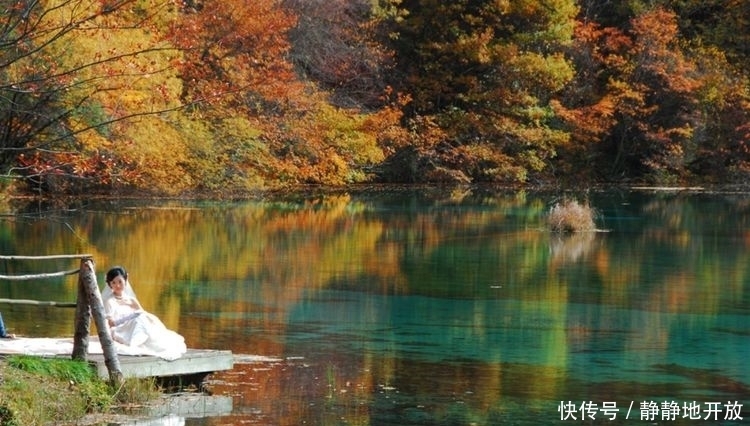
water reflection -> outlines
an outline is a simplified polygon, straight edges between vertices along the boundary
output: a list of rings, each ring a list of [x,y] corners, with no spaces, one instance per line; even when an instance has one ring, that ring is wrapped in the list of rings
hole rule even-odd
[[[140,419],[127,421],[123,423],[117,423],[118,425],[125,426],[185,426],[185,417],[170,414],[163,416],[147,419]]]
[[[375,191],[233,203],[92,204],[46,217],[0,222],[0,242],[4,253],[25,254],[93,253],[100,275],[113,263],[126,265],[143,304],[186,338],[190,347],[231,349],[239,358],[234,370],[211,377],[212,392],[233,397],[232,414],[185,420],[187,425],[272,424],[523,424],[555,423],[560,401],[615,401],[624,413],[632,401],[638,413],[640,401],[748,401],[750,378],[748,273],[750,205],[745,196],[731,194],[612,192],[588,194],[590,202],[598,209],[601,232],[562,236],[546,232],[543,215],[559,194],[414,191]],[[55,337],[72,333],[72,311],[59,308],[1,306],[13,332]],[[74,300],[75,278],[42,283],[0,283],[0,297]],[[6,270],[34,270],[35,264],[5,265]]]

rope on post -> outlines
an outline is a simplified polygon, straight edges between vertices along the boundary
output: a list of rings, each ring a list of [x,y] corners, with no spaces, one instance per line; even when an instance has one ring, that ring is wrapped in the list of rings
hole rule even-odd
[[[85,360],[88,349],[88,338],[90,327],[90,322],[92,315],[96,324],[99,340],[102,348],[106,366],[109,372],[110,382],[116,384],[122,383],[123,377],[115,345],[109,331],[109,326],[106,319],[101,295],[96,278],[93,261],[89,258],[81,260],[78,288],[78,298],[76,309],[74,344],[72,358]]]

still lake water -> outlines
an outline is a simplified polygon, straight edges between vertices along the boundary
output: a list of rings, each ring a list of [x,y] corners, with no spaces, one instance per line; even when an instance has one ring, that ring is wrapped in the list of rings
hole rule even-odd
[[[208,386],[215,395],[232,396],[232,412],[200,418],[171,418],[170,425],[394,425],[677,424],[741,424],[750,418],[750,194],[638,190],[592,192],[586,195],[598,212],[597,225],[604,231],[563,237],[545,230],[544,215],[561,194],[526,192],[493,193],[476,190],[419,189],[297,195],[278,199],[218,203],[162,201],[89,202],[64,209],[35,206],[1,217],[0,252],[9,255],[92,253],[100,285],[108,266],[124,264],[142,304],[185,337],[189,347],[229,349],[236,355],[235,369],[210,376]],[[11,331],[26,336],[72,336],[73,309],[1,304],[0,309]],[[0,282],[0,297],[74,302],[76,277],[43,281]],[[77,261],[2,262],[2,273],[47,272],[77,268]]]

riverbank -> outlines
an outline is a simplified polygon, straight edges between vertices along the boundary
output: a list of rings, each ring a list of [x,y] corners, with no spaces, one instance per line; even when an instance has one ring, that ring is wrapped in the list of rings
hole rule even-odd
[[[0,426],[27,425],[42,425],[55,421],[66,422],[76,420],[93,411],[105,411],[109,409],[109,400],[105,384],[99,384],[95,381],[77,378],[71,372],[52,374],[29,371],[18,367],[14,361],[16,357],[0,358],[0,375],[3,379],[0,383]]]
[[[48,358],[25,356],[9,356],[0,359],[0,426],[31,426],[53,424],[62,425],[66,424],[85,425],[102,424],[117,416],[115,412],[123,407],[142,405],[147,402],[156,400],[162,395],[151,380],[126,380],[123,385],[115,389],[99,378],[88,363],[57,358]]]
[[[226,415],[232,411],[232,398],[228,396],[216,396],[203,393],[193,386],[165,391],[154,379],[134,378],[126,379],[124,383],[116,389],[100,378],[88,363],[65,359],[23,355],[19,356],[0,357],[0,426],[34,426],[38,425],[73,426],[86,426],[120,424],[131,424],[135,421],[147,421],[175,417],[204,417],[208,415]]]

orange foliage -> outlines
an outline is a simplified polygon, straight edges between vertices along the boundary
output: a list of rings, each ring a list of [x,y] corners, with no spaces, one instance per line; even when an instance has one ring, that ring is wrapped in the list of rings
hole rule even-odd
[[[254,103],[263,103],[268,99],[287,102],[298,93],[299,87],[294,84],[296,80],[290,63],[284,59],[290,47],[285,35],[296,22],[295,18],[280,7],[277,1],[267,0],[248,2],[237,0],[204,2],[199,10],[184,9],[184,13],[173,24],[167,38],[185,53],[178,65],[185,85],[183,96],[187,102],[207,102],[237,108],[252,108]],[[253,99],[253,93],[260,95],[259,99]]]
[[[613,96],[605,95],[595,103],[590,105],[585,105],[579,108],[571,109],[565,107],[557,100],[551,101],[551,105],[556,115],[563,120],[569,123],[577,123],[571,130],[573,140],[584,145],[589,145],[601,141],[602,137],[608,134],[617,122],[615,115],[617,105]]]
[[[636,63],[659,80],[654,85],[657,89],[664,85],[670,90],[679,93],[690,93],[696,91],[701,85],[701,81],[695,78],[696,66],[683,53],[678,41],[677,15],[657,7],[654,11],[639,16],[632,21],[632,31],[636,41],[635,49]]]
[[[576,29],[576,47],[573,54],[579,67],[575,85],[567,90],[565,97],[553,105],[558,116],[564,119],[571,130],[575,145],[589,145],[602,140],[601,154],[609,153],[615,171],[638,175],[662,176],[683,174],[691,155],[692,129],[699,125],[697,94],[703,83],[694,61],[689,58],[679,41],[676,15],[664,9],[656,8],[632,19],[629,33],[613,28],[603,28],[594,23],[579,23]]]
[[[5,131],[0,139],[0,164],[37,186],[63,190],[94,187],[106,189],[118,182],[172,193],[304,183],[337,185],[371,180],[375,171],[393,181],[525,181],[532,173],[540,175],[555,161],[555,173],[612,171],[608,178],[680,180],[695,174],[750,174],[750,109],[746,68],[746,49],[732,31],[747,27],[744,2],[728,2],[719,16],[733,18],[719,25],[698,0],[671,3],[677,13],[663,7],[639,8],[629,3],[605,18],[591,10],[612,11],[603,6],[580,12],[570,44],[577,3],[571,0],[545,2],[442,2],[435,0],[388,0],[374,4],[368,0],[150,1],[93,2],[62,0],[53,4],[10,1],[0,17],[0,100],[0,122]]]
[[[25,169],[29,180],[32,184],[45,191],[62,193],[69,192],[78,192],[103,185],[114,186],[140,183],[141,176],[137,169],[132,165],[104,153],[96,155],[84,155],[77,153],[44,153],[40,151],[36,151],[28,155],[20,154],[18,160],[19,166]]]

